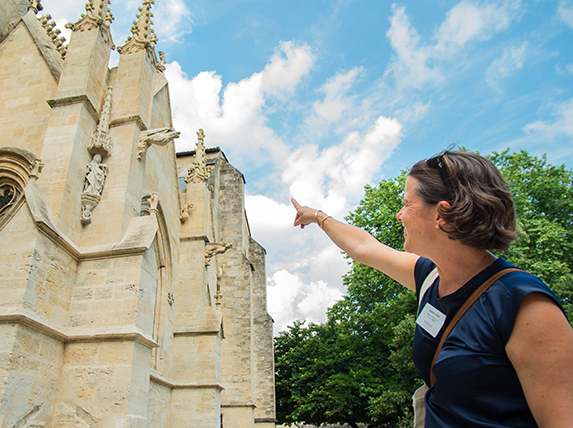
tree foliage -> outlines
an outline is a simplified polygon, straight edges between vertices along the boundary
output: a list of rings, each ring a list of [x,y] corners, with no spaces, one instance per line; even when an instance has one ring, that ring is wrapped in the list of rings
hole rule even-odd
[[[350,272],[343,278],[347,294],[328,311],[326,323],[306,325],[299,321],[275,338],[277,414],[280,423],[302,422],[317,425],[325,423],[346,423],[355,428],[359,422],[374,427],[411,427],[411,394],[421,384],[411,358],[416,306],[414,294],[380,272],[358,263],[353,263]],[[556,293],[561,300],[571,320],[573,316],[573,233],[573,173],[565,168],[549,165],[544,157],[540,159],[523,152],[511,153],[492,153],[490,157],[508,181],[514,194],[519,221],[519,239],[510,249],[498,255],[542,278]],[[348,222],[366,230],[382,242],[400,250],[403,246],[403,229],[395,217],[401,207],[406,171],[395,179],[381,181],[378,186],[366,186],[364,198],[358,207],[345,218]]]
[[[533,157],[525,151],[511,154],[507,151],[500,153],[494,153],[489,157],[499,169],[509,183],[514,196],[519,222],[519,237],[516,243],[508,250],[498,254],[514,264],[541,278],[556,294],[561,300],[569,320],[573,322],[573,171],[566,169],[564,165],[556,166],[548,164],[545,155],[541,158]]]

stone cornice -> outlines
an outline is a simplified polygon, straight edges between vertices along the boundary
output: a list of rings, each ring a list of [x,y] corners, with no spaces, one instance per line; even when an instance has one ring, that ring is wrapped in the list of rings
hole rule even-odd
[[[90,99],[84,94],[78,95],[58,98],[54,99],[46,100],[52,109],[57,106],[75,104],[79,103],[83,103],[86,108],[97,123],[100,118],[100,116],[96,108],[92,103]]]
[[[117,330],[110,329],[98,330],[77,330],[73,328],[60,328],[50,325],[46,322],[37,320],[34,315],[19,313],[0,313],[0,323],[15,323],[24,325],[34,330],[66,343],[87,342],[98,342],[115,341],[119,340],[124,341],[132,341],[137,342],[149,348],[159,347],[158,343],[147,337],[141,332],[137,331],[121,330],[121,327]]]
[[[180,242],[193,241],[203,241],[206,243],[210,242],[210,240],[207,235],[202,234],[199,234],[195,235],[191,235],[183,236],[180,238]]]
[[[225,389],[220,383],[216,382],[197,382],[179,383],[175,383],[167,379],[159,373],[152,371],[150,375],[150,379],[151,381],[162,385],[170,389],[215,389],[219,391],[223,391]]]
[[[123,125],[126,124],[135,122],[137,124],[141,131],[144,131],[148,129],[141,116],[137,115],[132,115],[134,116],[126,116],[113,119],[110,123],[110,128]]]
[[[190,328],[188,329],[181,329],[173,332],[173,336],[188,337],[195,336],[212,335],[216,335],[220,333],[220,329],[204,330]]]
[[[252,402],[230,402],[228,403],[221,403],[221,407],[241,407],[256,408],[257,406]]]

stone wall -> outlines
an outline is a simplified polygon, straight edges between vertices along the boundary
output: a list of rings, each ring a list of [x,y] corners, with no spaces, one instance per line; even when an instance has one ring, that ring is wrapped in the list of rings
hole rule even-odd
[[[37,18],[30,0],[4,0],[0,5],[0,128],[8,144],[0,146],[0,240],[0,340],[0,428],[17,426],[166,428],[203,427],[274,427],[274,376],[271,320],[266,311],[265,250],[251,238],[244,207],[244,178],[219,149],[203,149],[204,132],[199,132],[196,152],[176,154],[167,80],[156,56],[149,24],[151,2],[145,2],[135,20],[147,41],[131,38],[121,47],[118,68],[107,69],[112,46],[109,9],[104,0],[88,0],[86,14],[71,26],[72,34],[67,51],[52,43],[46,18]]]

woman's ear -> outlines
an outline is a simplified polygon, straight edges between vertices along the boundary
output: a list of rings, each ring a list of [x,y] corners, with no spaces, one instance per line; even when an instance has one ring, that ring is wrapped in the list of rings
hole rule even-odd
[[[440,201],[436,206],[436,224],[437,228],[443,230],[447,223],[443,218],[441,214],[443,212],[448,211],[451,207],[450,203],[446,201]]]

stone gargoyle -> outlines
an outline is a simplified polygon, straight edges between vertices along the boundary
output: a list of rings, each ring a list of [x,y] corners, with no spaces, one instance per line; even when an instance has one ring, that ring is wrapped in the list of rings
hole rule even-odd
[[[137,159],[140,160],[142,155],[151,145],[155,145],[164,146],[174,139],[179,138],[180,132],[175,131],[173,128],[165,127],[163,128],[158,128],[150,130],[142,131],[139,136],[138,147]]]

